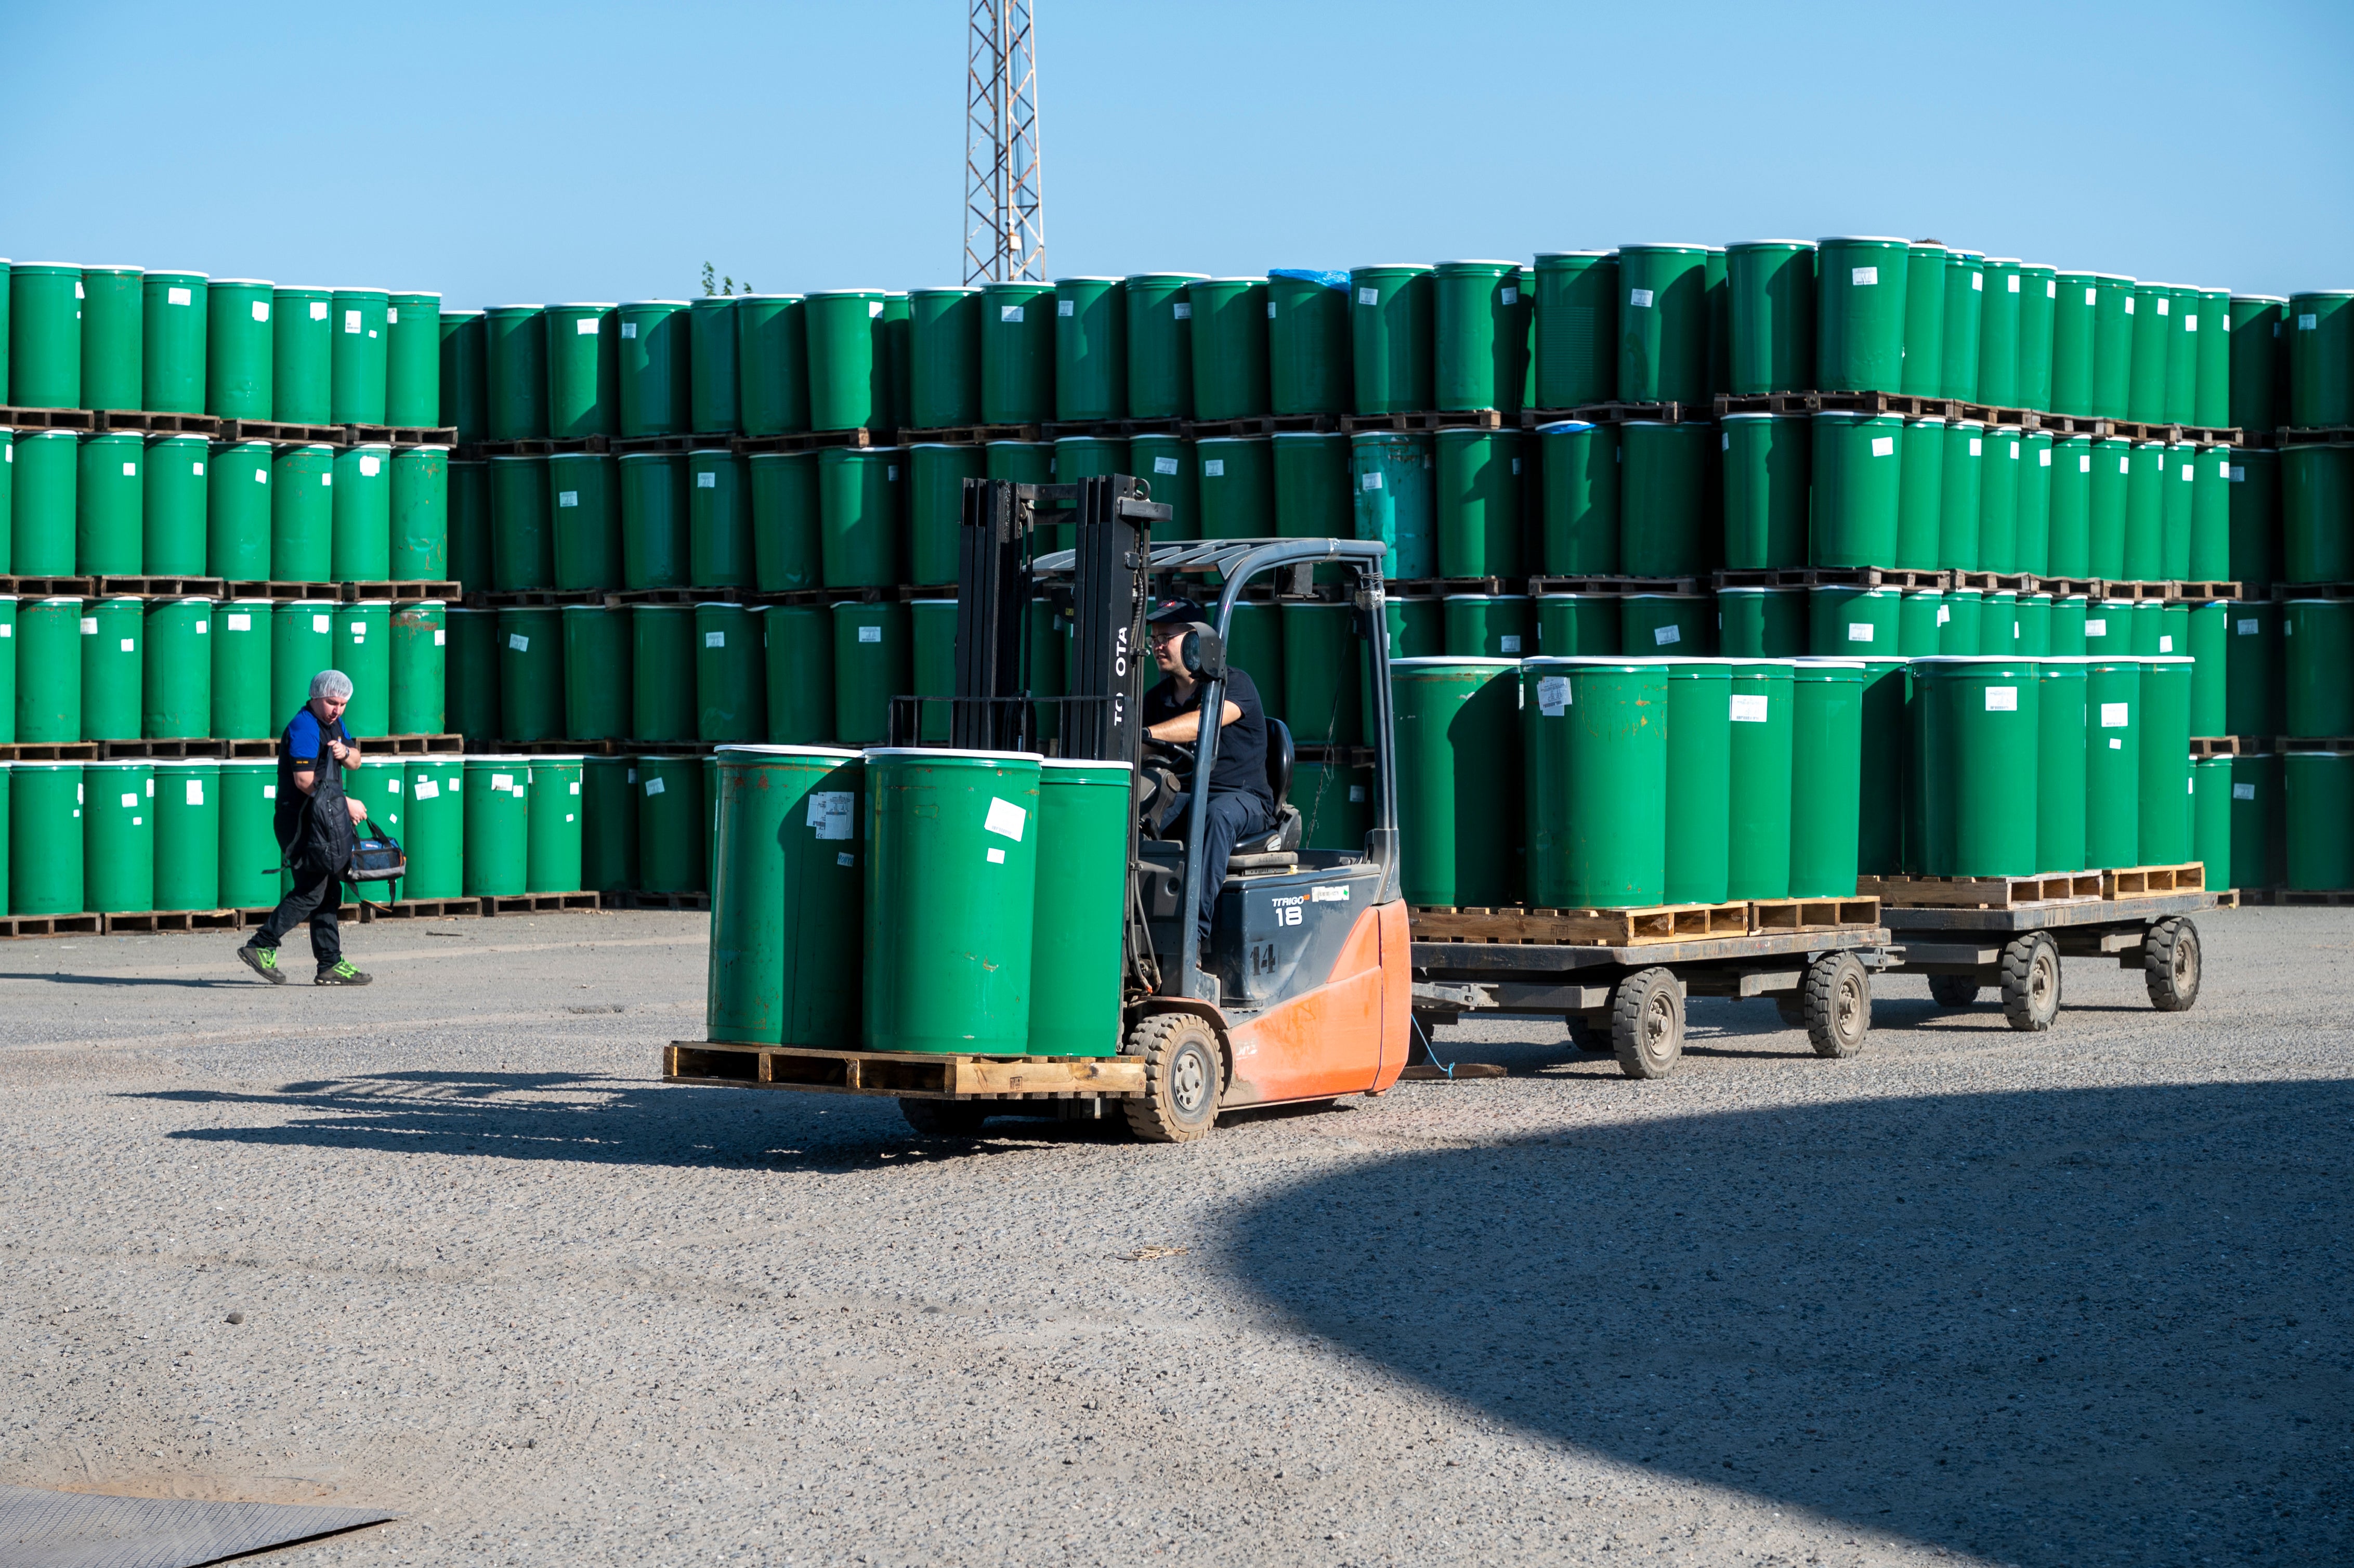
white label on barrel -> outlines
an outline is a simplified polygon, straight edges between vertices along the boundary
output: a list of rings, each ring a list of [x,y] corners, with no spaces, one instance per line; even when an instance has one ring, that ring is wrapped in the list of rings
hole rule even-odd
[[[2162,295],[2155,300],[2157,313],[2162,316],[2169,313],[2169,300]]]
[[[262,788],[263,799],[275,800],[275,784],[265,784]]]
[[[429,778],[419,781],[413,792],[414,798],[419,800],[437,799],[440,791],[437,783]]]
[[[1950,619],[1950,607],[1941,604],[1938,609],[1936,622],[1940,627],[1946,624]]]
[[[2118,460],[2118,471],[2122,474],[2129,473],[2129,457],[2121,454]]]
[[[329,319],[329,313],[327,302],[309,302],[309,319],[315,321],[325,321]]]
[[[2088,619],[2085,623],[2084,630],[2087,637],[2105,637],[2107,629],[2105,619]]]
[[[1376,471],[1368,471],[1362,476],[1361,489],[1367,491],[1375,491],[1384,488],[1382,475]]]
[[[120,639],[120,651],[127,653],[135,652],[135,642],[133,639],[128,638]]]
[[[398,321],[398,314],[397,307],[388,306],[387,316],[387,324],[397,324]]]
[[[2051,466],[2052,453],[2049,448],[2039,450],[2040,466],[2047,467]]]
[[[196,779],[186,780],[185,803],[191,806],[200,806],[204,804],[203,787],[201,781]]]
[[[2186,794],[2195,794],[2195,776],[2186,779]]]
[[[2159,652],[2163,654],[2171,653],[2173,650],[2173,638],[2169,635],[2161,635]]]
[[[1521,459],[1517,456],[1511,459],[1511,473],[1516,476],[1521,473]]]
[[[1730,444],[1729,432],[1721,432],[1721,450],[1730,451]]]
[[[2198,331],[2199,318],[2195,313],[2185,315],[2184,321],[2184,330],[2188,333],[2192,333]]]
[[[2088,474],[2091,471],[2091,454],[2079,454],[2079,472]]]
[[[570,781],[569,791],[573,796],[578,796],[581,792],[581,783],[578,779]],[[397,779],[392,787],[397,790],[398,787]]]
[[[1153,471],[1157,474],[1176,474],[1179,471],[1179,465],[1176,458],[1166,456],[1156,456],[1153,461]]]
[[[1360,287],[1357,291],[1357,300],[1360,304],[1369,306],[1378,305],[1380,298],[1378,289],[1372,287]]]
[[[0,624],[0,640],[7,640],[13,637],[13,625],[7,624]]]
[[[882,641],[880,626],[866,625],[858,627],[858,642],[863,643],[878,643]]]
[[[1006,857],[1004,849],[997,847],[991,847],[986,850],[986,858],[989,863],[1002,864],[1005,863]]]
[[[1869,286],[1876,286],[1878,280],[1878,270],[1876,266],[1851,268],[1851,286],[1857,287]]]
[[[2014,686],[1990,686],[1985,689],[1985,710],[1990,712],[2017,712],[2017,697],[2018,688]]]
[[[2129,726],[2129,703],[2105,703],[2100,705],[2100,728],[2118,728]]]
[[[637,323],[625,321],[620,323],[620,336],[625,339],[634,339],[637,335]]]
[[[1024,809],[1008,800],[993,796],[983,823],[985,831],[1019,842],[1022,839],[1027,814]]]
[[[878,318],[882,314],[884,308],[883,302],[878,301],[870,301],[867,305],[869,319]]]
[[[558,492],[557,503],[558,508],[572,508],[578,506],[577,492]]]
[[[2020,442],[2013,440],[2009,443],[2009,458],[2012,461],[2016,461],[2020,451]]]
[[[1177,302],[1172,304],[1172,320],[1190,320],[1191,313],[1190,302]]]
[[[846,841],[851,838],[855,791],[816,791],[807,797],[805,822],[815,839],[822,841]]]
[[[1367,800],[1366,787],[1361,784],[1353,784],[1349,787],[1349,800],[1353,803],[1362,803]]]
[[[896,482],[899,477],[898,468],[896,464],[886,465],[886,482]]]
[[[1266,306],[1266,314],[1268,320],[1277,319],[1278,310],[1275,300],[1269,299]]]
[[[716,488],[716,476],[715,471],[705,471],[696,475],[698,488]]]
[[[1203,461],[1202,468],[1204,477],[1223,477],[1225,469],[1224,460],[1220,459],[1211,459]]]
[[[1872,623],[1865,622],[1850,622],[1848,626],[1848,640],[1852,642],[1872,642],[1874,628]]]
[[[1973,291],[1983,291],[1983,273],[1974,271],[1969,275]]]
[[[267,469],[256,469],[252,476],[255,482],[266,484],[269,479]]]
[[[1877,437],[1872,439],[1871,445],[1871,455],[1874,457],[1893,456],[1894,451],[1894,441],[1893,437]]]
[[[269,302],[256,301],[251,303],[251,319],[258,323],[269,322],[270,307]]]
[[[2317,313],[2300,313],[2296,319],[2296,326],[2299,331],[2317,330]]]
[[[351,637],[355,642],[365,641],[366,629],[366,621],[356,621],[350,623]]]
[[[366,477],[374,477],[380,471],[381,460],[374,456],[362,456],[359,461],[360,472]]]
[[[2232,480],[2237,471],[2226,455],[2219,460],[2218,477],[2228,482]]]
[[[2048,299],[2056,299],[2056,279],[2047,279],[2046,283],[2046,295]]]
[[[2253,619],[2242,619],[2237,621],[2237,633],[2241,635],[2253,635],[2258,634],[2260,628],[2259,620]]]
[[[1541,676],[1538,682],[1538,692],[1541,712],[1544,716],[1553,717],[1562,716],[1566,707],[1572,704],[1571,682],[1564,676]]]
[[[2188,482],[2193,481],[2195,471],[2194,465],[2188,463],[2178,463],[2178,470],[2180,478],[2183,482]]]
[[[2020,291],[2020,281],[2019,275],[2013,274],[2008,277],[2008,291],[2018,294]]]
[[[1968,455],[1972,457],[1982,457],[1982,438],[1973,437],[1969,439]]]
[[[1518,654],[1521,651],[1522,639],[1518,634],[1500,634],[1499,640],[1500,652],[1508,654]]]
[[[208,633],[208,621],[200,621],[196,624],[195,631],[198,635],[205,635]]]
[[[1629,295],[1629,304],[1635,308],[1650,308],[1653,303],[1653,291],[1647,289],[1631,289]]]
[[[96,618],[92,617],[83,617],[80,620],[80,632],[85,635],[95,634],[98,629]]]
[[[1024,320],[1024,307],[1017,304],[1001,306],[1001,323],[1022,323]],[[879,306],[870,309],[870,315],[879,314]]]
[[[2122,749],[2122,740],[2115,738],[2111,738],[2108,742],[2108,749]]]
[[[1520,296],[1520,291],[1517,287],[1506,286],[1500,292],[1501,302],[1506,305],[1516,305]]]
[[[1768,722],[1768,695],[1757,694],[1737,694],[1731,696],[1731,719],[1734,722]]]
[[[249,613],[230,612],[227,617],[227,629],[233,631],[248,631],[251,630],[251,617]]]
[[[136,477],[138,471],[136,463],[133,461],[125,461],[122,465],[122,472],[124,477]]]
[[[2253,800],[2255,797],[2255,786],[2252,783],[2235,782],[2232,787],[2232,799],[2237,800]]]
[[[599,323],[596,317],[584,317],[576,319],[575,326],[576,335],[597,335],[599,331]]]
[[[126,809],[135,808],[140,798],[136,793],[126,793],[122,796],[121,800],[122,806]]]
[[[193,302],[192,291],[185,287],[167,287],[167,305],[191,306]]]
[[[205,465],[200,461],[192,463],[192,471],[193,475],[200,477],[205,474]]]
[[[855,865],[855,855],[850,852],[839,852],[837,855],[837,865],[841,867],[851,867]]]
[[[320,477],[323,487],[332,487],[333,482],[332,472],[323,472]]]
[[[437,647],[444,646],[445,639],[445,630],[440,628],[436,628],[433,636],[433,644]]]
[[[1057,315],[1063,317],[1075,317],[1076,302],[1071,300],[1058,300],[1057,304]],[[1273,309],[1270,305],[1270,315]]]
[[[362,313],[357,310],[347,310],[345,313],[345,322],[344,330],[346,334],[356,335],[362,333]]]
[[[325,614],[313,615],[312,621],[313,632],[324,634],[331,632],[331,615]]]
[[[705,645],[709,648],[723,648],[726,643],[725,630],[711,630],[705,633]]]
[[[511,633],[507,643],[512,650],[519,652],[527,652],[529,641],[527,635],[519,633]]]

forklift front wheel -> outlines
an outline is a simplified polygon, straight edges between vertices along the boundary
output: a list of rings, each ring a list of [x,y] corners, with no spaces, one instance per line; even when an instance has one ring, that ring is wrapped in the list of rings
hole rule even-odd
[[[1185,1142],[1205,1136],[1215,1123],[1223,1090],[1223,1056],[1215,1033],[1202,1019],[1188,1013],[1170,1012],[1152,1015],[1140,1022],[1129,1033],[1122,1054],[1143,1059],[1146,1083],[1143,1096],[1123,1101],[1129,1127],[1140,1139],[1156,1142]]]
[[[1682,990],[1671,969],[1653,967],[1627,977],[1615,989],[1611,1012],[1612,1047],[1624,1075],[1635,1078],[1659,1078],[1673,1072],[1681,1057],[1685,1022]]]

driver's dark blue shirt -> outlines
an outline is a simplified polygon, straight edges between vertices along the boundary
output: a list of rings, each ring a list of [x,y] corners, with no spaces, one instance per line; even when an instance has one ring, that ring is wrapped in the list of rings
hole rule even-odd
[[[1246,792],[1257,796],[1271,808],[1274,800],[1267,778],[1267,735],[1266,716],[1256,686],[1247,673],[1229,665],[1225,695],[1240,709],[1240,719],[1220,726],[1211,793]],[[1185,713],[1197,711],[1204,686],[1197,682],[1182,702],[1177,696],[1175,679],[1172,675],[1147,692],[1144,698],[1144,717],[1150,726]]]
[[[282,733],[279,751],[273,826],[281,847],[291,848],[304,821],[304,807],[308,797],[294,784],[293,776],[298,771],[314,772],[314,789],[342,793],[341,769],[327,744],[332,740],[349,746],[352,739],[340,719],[323,726],[307,702]]]

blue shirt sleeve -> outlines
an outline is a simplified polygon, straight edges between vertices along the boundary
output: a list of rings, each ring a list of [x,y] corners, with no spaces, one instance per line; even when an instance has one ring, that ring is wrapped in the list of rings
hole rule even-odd
[[[322,753],[321,729],[315,716],[307,706],[295,716],[285,734],[289,759],[299,765],[313,764]]]

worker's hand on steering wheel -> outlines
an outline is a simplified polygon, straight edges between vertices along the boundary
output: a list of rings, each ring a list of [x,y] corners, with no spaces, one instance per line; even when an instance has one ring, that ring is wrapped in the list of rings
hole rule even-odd
[[[1147,736],[1145,742],[1146,748],[1155,753],[1174,759],[1189,769],[1192,766],[1195,756],[1193,746],[1185,743]]]

